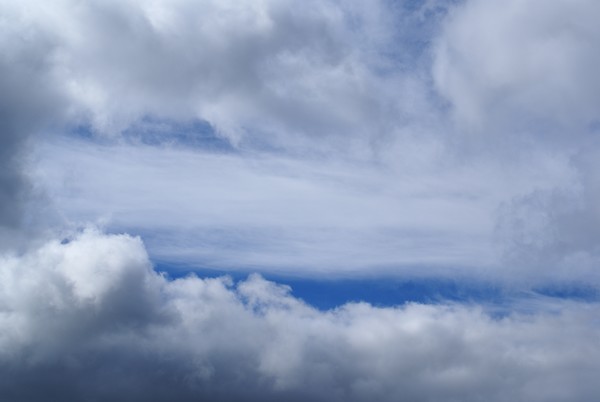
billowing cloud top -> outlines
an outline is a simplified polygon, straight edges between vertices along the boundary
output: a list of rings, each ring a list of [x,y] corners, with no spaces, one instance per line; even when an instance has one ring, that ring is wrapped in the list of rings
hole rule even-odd
[[[598,163],[600,122],[599,4],[591,0],[421,1],[256,0],[251,2],[174,0],[74,1],[0,1],[0,399],[15,401],[62,400],[468,400],[590,401],[598,394],[598,307],[593,297],[577,301],[535,296],[538,288],[581,289],[597,295],[600,228]],[[400,280],[454,280],[497,285],[510,295],[530,293],[530,297],[503,300],[500,307],[476,302],[374,306],[362,301],[323,312],[294,296],[291,289],[262,278],[274,274],[321,280],[373,278]],[[182,277],[175,267],[212,269],[247,275],[249,279]],[[156,264],[170,272],[158,274]]]

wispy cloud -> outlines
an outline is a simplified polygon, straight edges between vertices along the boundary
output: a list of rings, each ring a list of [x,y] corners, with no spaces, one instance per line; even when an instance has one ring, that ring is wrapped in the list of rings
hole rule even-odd
[[[376,272],[389,274],[450,275],[467,270],[474,276],[487,275],[502,277],[502,268],[497,266],[499,248],[494,245],[497,208],[501,203],[527,191],[532,184],[547,189],[571,177],[559,168],[565,161],[540,158],[532,161],[544,169],[544,176],[537,171],[522,171],[519,181],[512,180],[514,172],[485,164],[447,168],[398,170],[385,166],[348,161],[215,153],[171,147],[117,145],[99,146],[71,139],[67,142],[49,143],[39,150],[38,180],[55,201],[59,210],[72,221],[84,222],[100,218],[106,227],[132,231],[144,235],[154,256],[163,260],[234,269],[254,269],[312,274],[371,274]]]

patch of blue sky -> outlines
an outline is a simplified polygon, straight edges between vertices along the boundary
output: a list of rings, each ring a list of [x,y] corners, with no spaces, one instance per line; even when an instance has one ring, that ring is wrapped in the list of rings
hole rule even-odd
[[[192,148],[210,152],[227,153],[236,151],[229,140],[220,135],[211,124],[203,120],[195,119],[184,121],[178,121],[150,116],[145,116],[125,129],[117,140],[140,145],[161,146],[167,145]],[[112,138],[95,135],[93,127],[87,123],[73,127],[67,134],[82,139],[101,143],[110,142]]]
[[[388,68],[378,69],[379,73],[383,75],[396,72],[397,70],[418,72],[427,71],[432,58],[431,46],[434,40],[438,36],[441,22],[446,15],[451,6],[459,2],[460,0],[433,1],[429,0],[389,0],[387,10],[393,10],[395,14],[390,46],[379,50],[380,54],[388,60]]]
[[[530,289],[505,287],[497,283],[472,280],[428,278],[397,278],[389,277],[359,278],[301,278],[276,274],[260,273],[266,280],[291,287],[291,294],[319,310],[329,310],[351,302],[365,302],[377,307],[386,307],[399,306],[407,303],[438,304],[459,303],[485,306],[493,316],[502,317],[514,310],[524,310],[519,306],[530,304],[536,300],[553,301],[600,302],[600,293],[598,289],[580,284],[558,284]],[[236,282],[245,280],[248,276],[248,272],[217,270],[199,267],[187,270],[177,266],[162,263],[156,265],[156,270],[165,273],[171,279],[188,276],[193,273],[203,278],[211,278],[223,276],[229,276]]]
[[[167,146],[184,148],[212,153],[242,154],[249,153],[295,156],[294,151],[277,144],[273,144],[269,140],[272,136],[268,133],[262,133],[255,128],[253,130],[254,135],[241,138],[234,146],[228,137],[220,135],[217,129],[207,121],[200,119],[195,119],[183,121],[179,121],[151,116],[146,116],[129,126],[117,137],[97,135],[90,124],[82,124],[72,127],[66,134],[71,137],[101,145],[114,145],[115,141],[123,144],[153,146]],[[300,156],[307,157],[306,153],[303,149]]]
[[[70,128],[65,134],[76,138],[91,141],[97,141],[99,140],[94,133],[93,127],[88,124],[79,124]]]
[[[536,294],[552,298],[562,299],[566,299],[585,302],[588,301],[600,301],[600,290],[594,286],[569,283],[558,283],[540,287],[535,287],[532,291]]]

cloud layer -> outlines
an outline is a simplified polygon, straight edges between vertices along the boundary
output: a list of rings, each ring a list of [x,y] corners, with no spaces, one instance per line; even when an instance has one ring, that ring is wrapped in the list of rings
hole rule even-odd
[[[28,1],[15,4],[4,2],[3,9],[10,18],[3,24],[7,41],[27,30],[26,45],[40,47],[30,51],[44,63],[39,67],[46,81],[57,86],[68,101],[72,119],[90,121],[95,131],[107,134],[118,133],[140,118],[148,115],[179,119],[199,118],[210,122],[224,136],[235,142],[260,142],[283,146],[304,143],[302,137],[353,136],[373,130],[375,116],[384,122],[392,115],[384,110],[390,106],[390,96],[398,97],[398,91],[390,92],[375,75],[375,68],[385,68],[385,60],[377,50],[390,45],[394,36],[393,21],[382,3],[374,2],[367,7],[357,2],[349,2],[343,5],[330,1],[310,3],[300,9],[291,2],[258,1],[244,6],[235,2],[211,1],[90,2],[82,3],[64,0],[50,6]],[[392,73],[385,85],[399,89],[411,83],[396,82]],[[24,47],[17,47],[17,53],[24,53]]]
[[[534,315],[515,312],[497,319],[478,306],[409,304],[391,308],[377,308],[365,303],[348,304],[329,311],[317,311],[291,295],[289,289],[253,275],[238,284],[225,277],[205,280],[192,276],[171,281],[154,272],[140,240],[124,235],[104,235],[89,229],[66,242],[52,241],[25,255],[2,258],[0,286],[0,364],[2,396],[14,401],[39,400],[43,398],[85,400],[282,400],[365,400],[375,398],[385,401],[474,401],[478,400],[589,401],[599,392],[594,375],[600,368],[597,317],[599,307],[594,304],[549,305]]]
[[[594,207],[596,111],[594,105],[596,57],[588,49],[599,40],[593,20],[579,15],[593,15],[597,7],[584,0],[570,7],[561,2],[538,13],[538,2],[513,3],[500,9],[481,1],[460,3],[430,2],[415,6],[375,2],[366,7],[358,2],[320,2],[298,9],[289,2],[259,1],[246,6],[227,2],[72,2],[65,0],[49,6],[37,2],[1,3],[9,18],[2,24],[7,52],[3,60],[9,126],[4,132],[7,154],[3,176],[5,220],[15,220],[27,190],[18,150],[30,133],[46,134],[47,142],[34,141],[41,154],[30,169],[39,172],[34,186],[53,196],[58,215],[73,223],[104,220],[108,230],[124,230],[145,236],[151,255],[167,260],[279,270],[383,271],[413,274],[417,265],[457,268],[479,267],[484,276],[541,278],[539,271],[550,265],[551,277],[564,278],[567,265],[578,264],[576,279],[587,281],[597,262],[597,249],[585,238],[598,238],[590,222],[598,222]],[[205,144],[214,142],[229,154],[217,158]],[[96,139],[68,144],[75,136]],[[164,150],[175,142],[181,151]],[[536,200],[532,215],[527,200]],[[150,141],[154,147],[134,146]],[[104,149],[96,141],[113,144]]]

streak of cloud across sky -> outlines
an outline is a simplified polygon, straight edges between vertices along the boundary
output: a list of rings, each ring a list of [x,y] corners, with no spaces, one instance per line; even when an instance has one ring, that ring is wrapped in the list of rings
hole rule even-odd
[[[0,1],[0,400],[17,402],[59,400],[86,401],[594,401],[600,390],[600,215],[600,52],[600,3],[590,0],[307,0],[302,2],[287,0],[90,0]]]

